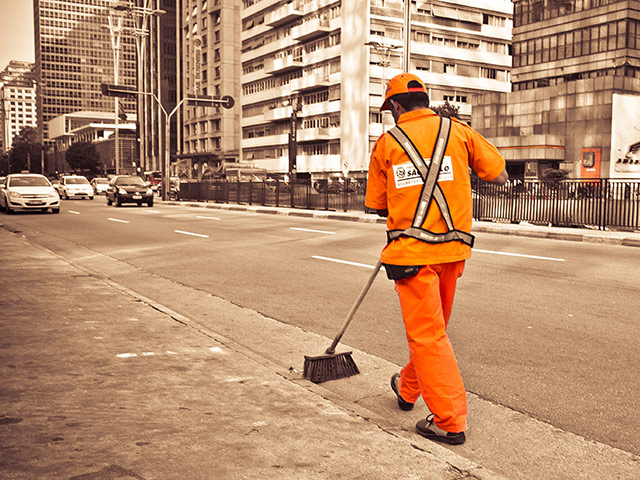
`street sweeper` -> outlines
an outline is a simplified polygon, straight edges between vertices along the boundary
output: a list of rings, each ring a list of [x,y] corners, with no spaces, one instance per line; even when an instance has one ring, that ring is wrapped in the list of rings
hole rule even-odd
[[[396,126],[377,139],[371,155],[365,204],[387,218],[387,242],[380,259],[398,294],[409,347],[409,360],[400,373],[392,376],[391,386],[401,410],[410,410],[421,396],[432,414],[416,423],[416,432],[427,438],[449,444],[460,444],[465,442],[467,406],[465,389],[446,330],[451,313],[457,279],[462,275],[466,259],[470,257],[474,238],[470,232],[472,220],[472,205],[469,166],[484,180],[503,186],[508,179],[504,159],[495,147],[480,134],[464,123],[454,118],[442,118],[429,108],[429,97],[424,83],[417,75],[402,73],[392,78],[388,84],[381,110],[392,113]]]

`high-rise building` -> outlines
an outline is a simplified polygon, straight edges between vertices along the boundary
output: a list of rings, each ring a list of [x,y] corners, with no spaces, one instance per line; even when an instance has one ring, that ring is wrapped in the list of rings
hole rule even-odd
[[[473,125],[494,142],[505,156],[510,175],[539,179],[548,168],[565,170],[571,178],[640,178],[640,45],[640,3],[611,0],[516,0],[514,8],[512,93],[487,95],[477,98],[473,110]]]
[[[274,172],[289,173],[301,177],[323,178],[333,175],[363,176],[367,170],[369,153],[375,140],[392,121],[391,115],[379,113],[386,81],[402,71],[405,23],[404,4],[411,4],[409,71],[418,75],[426,82],[433,105],[448,102],[457,107],[462,118],[469,119],[471,115],[471,97],[483,92],[510,92],[512,2],[505,0],[464,0],[431,2],[394,0],[345,1],[335,0],[243,0],[242,19],[242,159]]]
[[[178,47],[179,66],[178,83],[179,101],[189,96],[210,96],[218,99],[228,95],[237,100],[240,94],[240,6],[238,0],[178,0],[180,35],[181,40]],[[226,163],[236,163],[239,157],[240,107],[225,109],[219,106],[190,106],[186,101],[178,114],[178,124],[182,127],[178,132],[178,162],[173,168],[179,175],[191,178],[207,178],[220,172]]]
[[[111,0],[34,0],[34,21],[38,124],[42,131],[44,141],[48,142],[48,122],[61,115],[78,111],[99,112],[114,112],[114,98],[102,96],[100,83],[114,83],[114,51],[108,26],[110,9],[115,3]],[[118,83],[122,85],[136,85],[136,61],[134,43],[131,37],[123,35],[121,41]],[[119,102],[126,113],[135,113],[135,101],[120,99]]]
[[[34,64],[30,62],[16,61],[11,61],[0,74],[0,129],[2,133],[0,140],[2,144],[0,150],[6,152],[11,149],[13,139],[25,127],[37,128],[36,101],[36,95],[34,79]]]

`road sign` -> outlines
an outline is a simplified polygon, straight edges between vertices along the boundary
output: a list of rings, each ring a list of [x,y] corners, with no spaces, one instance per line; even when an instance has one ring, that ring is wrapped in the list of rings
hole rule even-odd
[[[187,101],[188,105],[193,106],[210,106],[217,105],[221,106],[226,109],[229,109],[233,107],[235,103],[233,97],[227,95],[222,97],[221,99],[219,98],[207,95],[203,95],[191,96],[191,95],[187,97]]]
[[[119,97],[136,97],[138,92],[135,86],[117,85],[111,84],[101,83],[101,88],[102,94],[106,96]]]

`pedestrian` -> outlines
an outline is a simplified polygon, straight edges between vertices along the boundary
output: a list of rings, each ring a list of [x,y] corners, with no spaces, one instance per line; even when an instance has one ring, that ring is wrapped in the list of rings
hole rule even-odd
[[[400,373],[392,376],[391,385],[401,410],[410,410],[421,395],[432,414],[415,424],[417,433],[429,439],[450,444],[464,444],[467,412],[466,393],[446,330],[451,313],[457,279],[462,275],[466,259],[470,257],[474,238],[470,233],[472,218],[470,166],[482,180],[501,185],[508,180],[504,159],[493,145],[472,128],[456,119],[440,118],[429,106],[429,99],[425,85],[415,74],[403,73],[392,78],[387,87],[381,111],[389,109],[397,125],[379,137],[371,153],[365,204],[387,218],[387,244],[382,250],[381,259],[389,278],[395,280],[409,347],[409,360]]]

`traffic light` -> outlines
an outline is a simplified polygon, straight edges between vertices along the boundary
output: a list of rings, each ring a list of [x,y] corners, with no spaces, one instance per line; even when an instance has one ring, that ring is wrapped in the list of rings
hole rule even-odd
[[[101,88],[102,94],[106,96],[119,97],[136,97],[138,92],[135,86],[117,85],[111,84],[101,83]]]

